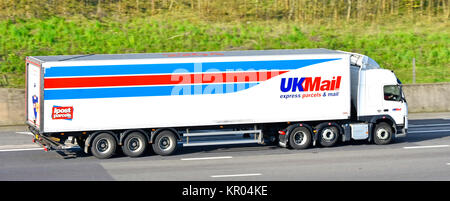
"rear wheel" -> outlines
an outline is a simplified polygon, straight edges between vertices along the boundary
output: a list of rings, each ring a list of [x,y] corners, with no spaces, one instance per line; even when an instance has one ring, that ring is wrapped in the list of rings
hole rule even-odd
[[[157,154],[165,156],[173,154],[176,151],[177,147],[177,140],[176,136],[173,132],[166,130],[159,133],[154,142],[152,145],[153,151]]]
[[[290,133],[291,133],[289,137],[289,145],[294,149],[305,149],[309,147],[311,143],[312,137],[311,133],[308,128],[302,127],[296,127],[298,128],[294,128]]]
[[[374,134],[374,140],[375,144],[382,145],[388,144],[392,142],[393,138],[393,130],[391,126],[387,123],[386,122],[382,122],[380,123],[379,123],[375,126],[373,136]]]
[[[330,147],[335,145],[338,139],[339,135],[339,129],[334,126],[329,126],[322,128],[319,133],[320,137],[320,144],[325,147]]]
[[[124,140],[124,144],[122,146],[122,150],[124,154],[130,157],[137,157],[142,156],[145,152],[147,146],[147,142],[146,137],[142,134],[138,132],[134,132],[127,135]]]
[[[105,159],[109,158],[115,153],[117,145],[115,138],[110,134],[106,133],[102,133],[94,137],[91,147],[91,153],[97,158],[101,159]]]

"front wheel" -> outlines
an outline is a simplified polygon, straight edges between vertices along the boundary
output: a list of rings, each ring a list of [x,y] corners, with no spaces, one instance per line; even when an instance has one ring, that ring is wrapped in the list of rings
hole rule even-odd
[[[158,134],[153,144],[152,143],[152,147],[155,153],[159,155],[165,156],[173,154],[176,151],[177,147],[177,139],[174,133],[170,131],[165,130]]]
[[[381,122],[376,125],[374,129],[374,140],[375,144],[382,145],[388,144],[392,142],[393,138],[393,131],[392,127],[388,124],[384,122]]]

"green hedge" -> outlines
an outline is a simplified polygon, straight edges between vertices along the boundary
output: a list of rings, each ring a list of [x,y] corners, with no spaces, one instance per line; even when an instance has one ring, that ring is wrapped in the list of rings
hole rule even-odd
[[[67,18],[53,17],[48,19],[6,20],[0,20],[0,71],[3,75],[0,79],[0,83],[9,87],[23,87],[24,60],[25,56],[52,55],[135,53],[197,51],[209,51],[255,49],[284,49],[325,48],[356,52],[368,55],[377,61],[384,68],[394,70],[399,78],[405,83],[410,83],[412,79],[412,59],[416,57],[417,75],[416,81],[420,83],[429,82],[449,82],[450,59],[450,37],[447,20],[434,20],[430,22],[412,22],[399,20],[375,24],[357,24],[347,23],[324,25],[307,25],[289,21],[278,21],[214,22],[159,18],[139,18],[123,21],[110,19],[101,21],[82,17],[73,17]],[[8,83],[3,79],[4,75],[8,75]]]

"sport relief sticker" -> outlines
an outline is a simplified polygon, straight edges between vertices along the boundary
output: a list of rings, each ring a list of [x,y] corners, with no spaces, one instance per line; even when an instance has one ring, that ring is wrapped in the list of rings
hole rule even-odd
[[[73,106],[63,106],[65,107],[59,106],[53,106],[52,111],[52,119],[55,120],[59,119],[72,120],[73,118]]]

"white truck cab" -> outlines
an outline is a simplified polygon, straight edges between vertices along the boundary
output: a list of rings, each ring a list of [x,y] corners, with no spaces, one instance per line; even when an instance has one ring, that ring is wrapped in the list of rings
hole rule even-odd
[[[363,121],[375,121],[375,119],[388,119],[392,122],[392,126],[395,130],[395,137],[405,137],[408,126],[407,112],[408,113],[406,100],[402,90],[402,86],[400,80],[395,75],[393,71],[381,68],[377,62],[367,56],[353,53],[351,53],[352,79],[352,88],[353,95],[352,99],[356,105],[356,113],[358,120]]]

